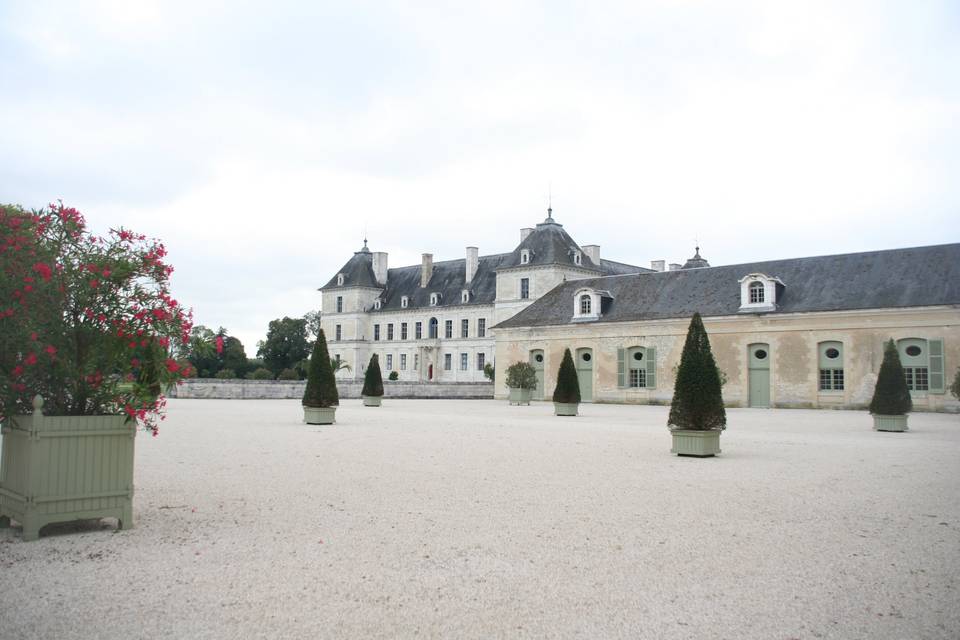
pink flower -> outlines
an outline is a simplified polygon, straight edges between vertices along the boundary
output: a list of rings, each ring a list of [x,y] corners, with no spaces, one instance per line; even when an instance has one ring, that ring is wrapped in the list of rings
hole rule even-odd
[[[171,373],[175,373],[180,369],[180,365],[174,360],[169,358],[166,360],[166,364],[167,370]]]
[[[23,361],[27,365],[32,365],[36,364],[37,360],[37,356],[34,352],[30,352]]]
[[[216,339],[216,350],[218,354],[222,354],[224,347],[224,341],[222,336],[217,336]]]
[[[96,279],[91,279],[89,282],[90,287],[93,288],[97,288],[99,285],[99,281]]]
[[[16,365],[12,371],[13,376],[18,377],[22,375],[24,371],[23,367],[20,365]]]
[[[52,275],[52,270],[47,264],[38,262],[33,267],[33,271],[37,273],[42,277],[44,281],[49,281]]]
[[[45,349],[45,351],[52,357],[56,355],[57,349],[52,345],[48,345]]]

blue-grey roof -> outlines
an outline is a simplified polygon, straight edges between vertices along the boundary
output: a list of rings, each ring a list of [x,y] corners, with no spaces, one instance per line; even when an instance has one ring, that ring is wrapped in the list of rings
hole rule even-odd
[[[363,287],[379,288],[372,266],[372,254],[367,247],[366,240],[363,248],[359,251],[355,252],[353,256],[327,284],[323,286],[321,290],[332,288]],[[344,277],[343,285],[338,285],[337,278],[341,273]]]
[[[698,311],[705,316],[737,315],[740,307],[740,279],[752,272],[781,279],[785,286],[778,289],[777,308],[770,314],[787,313],[911,307],[939,305],[960,305],[960,244],[944,245],[770,261],[723,266],[573,280],[560,285],[511,318],[496,326],[504,328],[567,324],[572,319],[572,297],[578,288],[585,287],[608,290],[613,299],[597,322],[609,322],[685,318]]]

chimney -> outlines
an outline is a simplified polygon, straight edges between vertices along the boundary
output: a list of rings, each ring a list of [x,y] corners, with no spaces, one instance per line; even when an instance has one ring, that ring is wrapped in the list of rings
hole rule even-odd
[[[466,285],[470,285],[475,275],[478,268],[478,247],[466,247],[465,274],[465,279]]]
[[[424,253],[422,256],[421,279],[421,288],[427,287],[432,276],[433,270],[433,256],[429,253]]]
[[[522,228],[520,231],[520,241],[522,242],[533,232],[533,228]]]
[[[665,260],[654,260],[650,262],[651,267],[654,271],[661,272],[665,271]]]
[[[600,266],[600,245],[583,245],[582,248],[583,252],[598,266]]]
[[[385,252],[373,252],[372,257],[372,265],[376,281],[380,286],[386,286],[387,282],[388,266],[388,254]]]
[[[681,265],[677,263],[670,263],[669,266],[669,271],[677,271],[681,269]]]

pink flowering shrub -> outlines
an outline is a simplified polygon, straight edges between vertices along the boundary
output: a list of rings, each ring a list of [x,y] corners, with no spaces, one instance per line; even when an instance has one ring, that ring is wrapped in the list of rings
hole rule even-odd
[[[0,419],[32,412],[31,399],[38,393],[45,399],[44,412],[50,415],[90,415],[124,413],[155,434],[166,402],[162,391],[191,373],[170,356],[172,347],[187,341],[192,324],[191,316],[169,293],[169,278],[174,268],[164,262],[166,252],[163,244],[121,228],[101,237],[90,234],[80,213],[59,203],[30,213],[17,206],[0,205]]]

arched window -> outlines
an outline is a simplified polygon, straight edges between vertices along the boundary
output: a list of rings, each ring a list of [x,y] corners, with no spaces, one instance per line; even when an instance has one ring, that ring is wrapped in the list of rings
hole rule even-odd
[[[749,286],[749,300],[750,304],[764,303],[765,299],[765,287],[762,282],[754,281]]]
[[[819,342],[818,349],[819,373],[819,391],[844,391],[843,344],[838,341]]]
[[[337,279],[337,285],[341,287],[344,283],[344,275],[342,274],[338,274]]]
[[[626,388],[652,389],[656,387],[656,348],[650,347],[633,346],[635,347],[617,349],[618,373],[618,388]]]
[[[406,296],[402,296],[401,299],[401,307],[403,308],[407,308],[408,304],[408,297]]]
[[[581,315],[590,315],[592,307],[592,297],[588,294],[584,294],[580,296],[580,311]]]
[[[574,260],[574,264],[578,266],[582,264],[582,256],[581,252],[577,251],[575,251],[573,256]]]
[[[530,253],[528,249],[522,249],[520,256],[520,263],[525,264],[529,263]]]
[[[434,317],[429,320],[428,337],[435,340],[438,336],[438,320]]]

